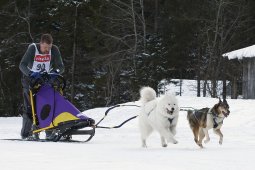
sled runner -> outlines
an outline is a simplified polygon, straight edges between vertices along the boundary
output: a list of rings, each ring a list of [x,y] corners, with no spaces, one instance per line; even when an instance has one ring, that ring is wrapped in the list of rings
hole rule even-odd
[[[53,74],[43,73],[40,79],[36,79],[35,81],[30,83],[30,99],[32,108],[33,126],[33,136],[38,136],[37,134],[42,131],[49,130],[53,130],[50,140],[56,142],[63,138],[67,140],[71,140],[72,135],[87,135],[89,136],[84,142],[91,140],[95,133],[95,121],[92,119],[84,115],[71,103],[63,97],[62,92],[65,87],[65,80],[62,76],[57,74]]]

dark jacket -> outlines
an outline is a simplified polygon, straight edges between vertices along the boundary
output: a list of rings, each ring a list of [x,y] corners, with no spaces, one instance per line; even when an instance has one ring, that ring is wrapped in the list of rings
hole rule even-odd
[[[32,68],[34,60],[35,54],[35,50],[36,50],[34,45],[32,44],[30,44],[20,63],[19,68],[23,74],[23,75],[28,76],[29,76],[30,70]],[[56,45],[53,45],[51,49],[51,57],[50,68],[53,70],[59,69],[60,72],[58,73],[62,74],[64,71],[64,66],[59,49],[58,48]],[[37,48],[40,54],[40,48],[39,44],[36,44]]]

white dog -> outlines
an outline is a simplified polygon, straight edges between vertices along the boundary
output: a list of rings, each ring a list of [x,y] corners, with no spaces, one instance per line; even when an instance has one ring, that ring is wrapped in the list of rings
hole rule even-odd
[[[171,143],[175,144],[179,143],[174,138],[174,137],[176,133],[176,127],[178,119],[179,113],[179,109],[177,100],[174,95],[168,94],[165,95],[157,99],[155,90],[149,87],[143,87],[140,91],[140,100],[142,104],[141,111],[139,115],[139,126],[141,134],[142,145],[143,147],[147,147],[146,142],[146,140],[153,130],[153,129],[159,132],[159,133],[161,137],[161,141],[162,147],[167,147],[167,142],[171,142]]]

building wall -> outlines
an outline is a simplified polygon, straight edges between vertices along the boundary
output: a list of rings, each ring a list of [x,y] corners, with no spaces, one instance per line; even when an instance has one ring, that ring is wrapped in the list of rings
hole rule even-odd
[[[243,61],[243,91],[243,95],[244,99],[255,99],[255,58],[244,58]]]

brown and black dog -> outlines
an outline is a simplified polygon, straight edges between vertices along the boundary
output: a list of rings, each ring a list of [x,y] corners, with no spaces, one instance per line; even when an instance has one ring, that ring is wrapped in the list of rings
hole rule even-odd
[[[219,144],[222,144],[223,140],[223,135],[220,129],[222,127],[224,118],[228,117],[230,113],[229,108],[229,106],[226,100],[224,98],[223,103],[220,98],[219,100],[220,101],[211,108],[205,108],[198,110],[189,110],[187,116],[188,121],[191,129],[194,135],[194,140],[197,144],[199,146],[203,149],[202,141],[206,136],[204,143],[206,143],[210,141],[210,136],[209,138],[208,130],[212,129],[213,127],[214,132],[220,137],[219,142]]]

